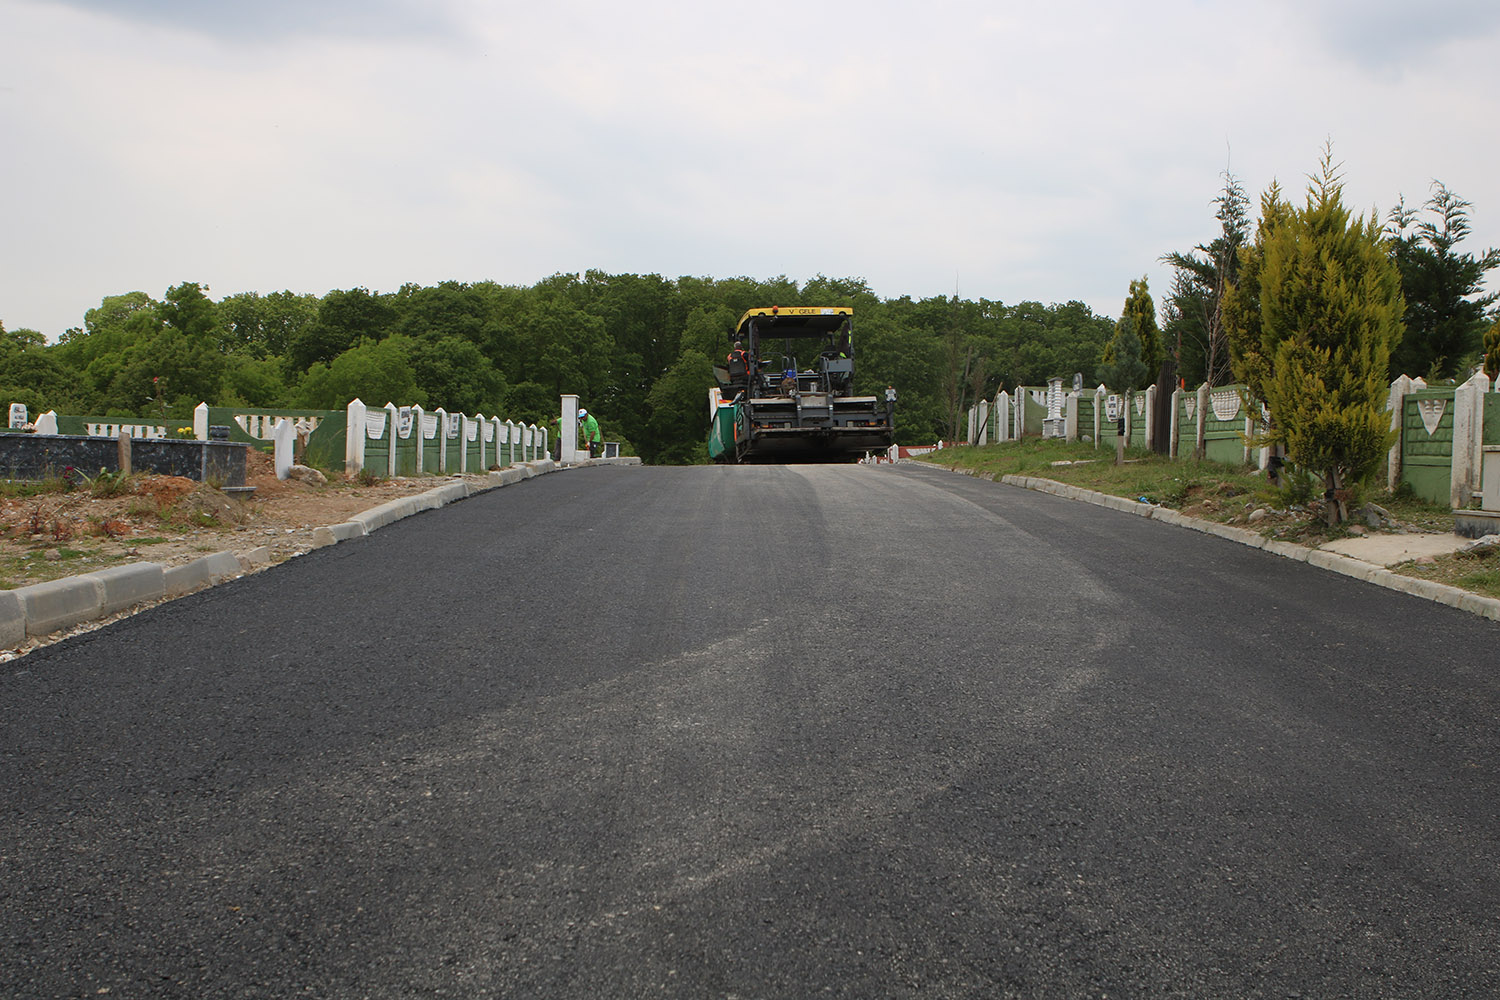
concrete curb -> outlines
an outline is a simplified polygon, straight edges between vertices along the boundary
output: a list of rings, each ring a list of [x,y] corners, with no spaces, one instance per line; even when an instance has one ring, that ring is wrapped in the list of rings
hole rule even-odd
[[[89,574],[17,588],[14,592],[20,599],[24,609],[27,635],[32,637],[71,627],[102,616],[103,596],[103,583]]]
[[[1269,539],[1249,529],[1189,517],[1177,511],[1035,477],[1004,475],[999,481],[1006,484],[1149,517],[1163,523],[1198,531],[1376,585],[1449,606],[1500,622],[1500,599],[1490,598],[1444,584],[1395,573],[1382,566],[1330,551],[1309,548],[1280,540]]]
[[[148,562],[127,564],[7,591],[0,590],[0,649],[14,649],[30,637],[40,637],[154,601],[179,597],[244,575],[257,567],[271,565],[271,549],[262,546],[242,553],[220,551],[171,568]],[[597,460],[565,466],[546,458],[487,473],[485,483],[466,480],[446,483],[419,494],[394,500],[353,516],[348,522],[314,528],[311,538],[314,549],[367,536],[371,532],[416,513],[437,509],[489,490],[513,485],[529,478],[592,464],[640,465],[640,458]]]
[[[112,567],[86,574],[100,583],[102,591],[101,615],[110,615],[136,604],[164,598],[166,592],[163,567],[155,563],[143,562]]]
[[[10,648],[21,644],[26,638],[26,626],[25,607],[22,598],[14,591],[0,592],[0,645]]]
[[[166,568],[163,573],[165,596],[169,598],[181,596],[196,590],[234,578],[243,573],[236,555],[230,551],[222,551],[201,557],[180,566]]]

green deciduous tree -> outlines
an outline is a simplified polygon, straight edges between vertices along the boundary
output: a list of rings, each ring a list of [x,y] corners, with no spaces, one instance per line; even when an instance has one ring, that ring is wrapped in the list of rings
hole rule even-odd
[[[363,340],[379,340],[387,335],[396,319],[396,312],[388,296],[372,293],[362,287],[353,289],[330,291],[321,301],[316,318],[291,337],[287,347],[289,370],[294,373],[305,371],[316,362],[329,362]]]
[[[489,359],[471,342],[455,336],[446,336],[436,339],[427,338],[412,342],[410,361],[416,385],[431,406],[440,406],[450,412],[497,415],[504,395],[504,378]]]
[[[285,356],[290,342],[316,319],[320,302],[315,296],[284,291],[279,291],[262,296],[254,291],[227,296],[218,303],[220,339],[219,346],[222,351],[242,354],[259,359]]]
[[[1390,355],[1401,338],[1403,305],[1399,274],[1377,220],[1352,216],[1342,203],[1342,183],[1328,149],[1308,189],[1305,208],[1285,207],[1273,193],[1263,203],[1263,216],[1255,242],[1242,251],[1241,281],[1227,300],[1226,319],[1240,376],[1270,411],[1266,442],[1284,445],[1290,462],[1323,480],[1328,523],[1335,524],[1347,516],[1348,486],[1369,477],[1379,466],[1393,440],[1386,404]]]
[[[683,352],[667,372],[653,384],[647,402],[650,412],[647,429],[654,447],[649,453],[643,446],[643,459],[649,463],[691,464],[707,462],[704,440],[708,425],[708,386],[713,385],[712,362],[707,354],[695,350]]]
[[[185,282],[167,290],[159,311],[165,325],[195,340],[207,340],[216,337],[219,321],[217,304],[204,293],[209,290],[195,282]]]
[[[333,409],[343,407],[357,397],[370,406],[382,406],[387,403],[427,405],[427,396],[418,388],[411,360],[414,343],[409,338],[398,335],[378,341],[365,341],[341,354],[328,363],[315,362],[300,385],[301,406],[318,409]]]
[[[77,409],[78,390],[76,375],[58,359],[55,351],[47,348],[44,335],[37,331],[24,328],[8,331],[0,324],[0,402],[25,403],[32,418],[49,409],[64,413],[73,412]]]

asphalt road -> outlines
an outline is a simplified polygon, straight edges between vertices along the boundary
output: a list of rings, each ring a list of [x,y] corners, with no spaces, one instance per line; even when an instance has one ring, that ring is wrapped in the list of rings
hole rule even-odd
[[[12,997],[1475,997],[1500,995],[1496,624],[1169,525],[922,467],[587,468],[496,490],[0,665],[0,995]]]

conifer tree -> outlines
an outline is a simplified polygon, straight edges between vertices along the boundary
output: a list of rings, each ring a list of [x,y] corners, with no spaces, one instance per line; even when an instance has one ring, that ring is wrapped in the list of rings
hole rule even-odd
[[[1110,387],[1125,392],[1143,389],[1156,381],[1163,360],[1162,337],[1156,320],[1154,304],[1148,288],[1147,278],[1130,281],[1128,296],[1111,340],[1106,344],[1101,360],[1101,380]],[[1122,340],[1128,337],[1134,341],[1133,359],[1127,364],[1121,356]],[[1113,372],[1112,377],[1104,376],[1105,371]]]
[[[1353,217],[1342,203],[1342,184],[1330,150],[1325,150],[1320,172],[1309,184],[1305,208],[1283,206],[1273,192],[1263,203],[1264,213],[1255,242],[1242,257],[1239,283],[1230,299],[1231,339],[1238,375],[1268,408],[1272,420],[1264,440],[1284,445],[1290,462],[1324,482],[1327,521],[1332,526],[1347,517],[1348,487],[1369,477],[1378,468],[1393,440],[1386,411],[1388,361],[1403,332],[1400,275],[1389,255],[1387,243],[1376,218]]]
[[[1393,353],[1391,375],[1425,375],[1430,379],[1463,375],[1482,348],[1486,311],[1500,296],[1482,293],[1486,274],[1500,265],[1500,250],[1488,249],[1479,254],[1459,253],[1456,246],[1471,233],[1468,212],[1472,205],[1435,180],[1432,194],[1424,207],[1433,218],[1417,221],[1417,213],[1400,202],[1388,215],[1391,254],[1399,271],[1406,305],[1406,333],[1398,350]]]
[[[1250,235],[1249,200],[1237,178],[1226,169],[1223,190],[1214,201],[1221,234],[1208,244],[1199,244],[1192,252],[1170,252],[1159,259],[1175,268],[1173,286],[1163,305],[1165,349],[1176,357],[1178,375],[1186,377],[1189,386],[1205,382],[1214,387],[1230,381],[1232,368],[1224,329],[1223,304],[1226,289],[1236,281],[1240,249],[1247,244]]]
[[[1487,377],[1493,382],[1500,378],[1500,320],[1496,320],[1484,334],[1483,345],[1484,349],[1483,362],[1483,370]]]
[[[1100,366],[1096,377],[1107,386],[1126,395],[1149,384],[1148,370],[1141,356],[1142,350],[1141,341],[1135,330],[1135,319],[1127,313],[1117,321],[1115,334],[1109,345],[1111,349],[1108,358]]]

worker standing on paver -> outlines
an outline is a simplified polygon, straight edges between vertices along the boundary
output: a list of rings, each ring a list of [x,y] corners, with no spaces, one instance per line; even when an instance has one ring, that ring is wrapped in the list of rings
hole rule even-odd
[[[582,438],[591,458],[598,458],[602,447],[602,437],[598,422],[586,409],[579,409],[579,427]]]

